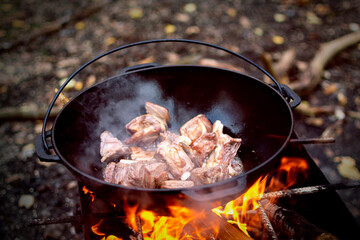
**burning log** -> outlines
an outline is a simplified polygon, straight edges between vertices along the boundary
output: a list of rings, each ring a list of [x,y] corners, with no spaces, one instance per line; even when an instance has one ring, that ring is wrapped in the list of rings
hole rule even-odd
[[[137,240],[142,240],[144,239],[142,231],[142,227],[141,220],[139,216],[136,217],[136,222],[138,231]]]
[[[250,240],[254,238],[252,238],[241,231],[240,229],[229,223],[226,220],[219,217],[213,213],[212,212],[208,212],[204,218],[198,218],[192,223],[195,225],[200,229],[204,229],[203,233],[201,234],[206,234],[210,239],[233,240],[233,239],[246,240]],[[217,229],[213,227],[208,227],[210,226],[218,226],[218,229]]]
[[[276,198],[291,197],[301,195],[318,193],[337,190],[352,188],[359,188],[360,186],[360,182],[351,182],[349,183],[345,183],[329,184],[313,186],[297,188],[277,191],[265,193],[261,196],[261,199],[269,199]]]
[[[264,211],[269,218],[272,225],[289,238],[294,239],[315,239],[320,240],[324,239],[331,240],[337,240],[337,237],[327,232],[322,229],[311,223],[298,213],[289,210],[272,203],[268,200],[265,199],[260,201]]]
[[[275,231],[270,221],[270,220],[265,212],[263,205],[260,203],[258,204],[260,205],[259,209],[263,222],[264,226],[265,224],[265,229],[267,230],[271,237],[271,239],[276,240],[278,239]]]

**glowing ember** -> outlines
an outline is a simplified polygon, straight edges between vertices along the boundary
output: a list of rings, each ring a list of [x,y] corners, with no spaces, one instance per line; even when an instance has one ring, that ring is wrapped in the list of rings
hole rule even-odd
[[[82,191],[83,189],[84,194],[89,194],[89,196],[91,200],[92,203],[95,199],[95,196],[92,191],[87,188],[85,187],[87,186],[83,186]]]

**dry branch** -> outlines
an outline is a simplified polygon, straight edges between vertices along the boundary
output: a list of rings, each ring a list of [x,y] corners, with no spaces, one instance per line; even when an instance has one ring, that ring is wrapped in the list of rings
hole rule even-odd
[[[102,9],[105,5],[109,3],[109,1],[99,1],[101,2],[84,8],[81,8],[74,13],[73,15],[69,16],[65,16],[61,18],[56,21],[45,24],[39,29],[35,30],[32,32],[16,40],[5,45],[0,46],[0,52],[7,51],[12,49],[20,45],[27,44],[36,39],[42,36],[49,35],[59,31],[68,25],[74,22],[81,20]]]
[[[0,109],[0,121],[15,120],[42,120],[44,117],[48,109],[46,108],[39,108],[41,109],[34,108],[27,106],[21,106],[19,107],[7,107]],[[59,112],[61,108],[53,108],[51,112],[49,117],[51,118],[55,118]]]
[[[333,115],[335,111],[335,110],[334,106],[329,105],[323,106],[311,106],[307,101],[303,101],[299,106],[295,108],[295,111],[305,116],[313,117],[321,115]]]
[[[272,59],[271,54],[266,53],[262,55],[262,59],[268,72],[280,83],[283,84],[288,84],[289,80],[288,72],[289,70],[292,66],[294,62],[294,60],[296,56],[296,50],[292,48],[290,49],[285,51],[281,56],[279,60],[275,63],[274,64]],[[268,78],[265,78],[265,82],[266,80]]]
[[[309,68],[302,73],[297,81],[294,82],[288,85],[300,95],[304,95],[308,94],[318,86],[321,81],[324,69],[330,60],[336,55],[343,50],[359,42],[360,40],[360,31],[358,31],[344,36],[334,40],[321,44],[319,49],[310,63]]]

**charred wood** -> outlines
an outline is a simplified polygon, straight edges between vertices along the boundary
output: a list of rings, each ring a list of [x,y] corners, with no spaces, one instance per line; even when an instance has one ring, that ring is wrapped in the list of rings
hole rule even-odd
[[[197,228],[199,229],[203,229],[205,230],[201,232],[209,239],[212,239],[231,240],[235,239],[240,240],[247,240],[254,239],[244,234],[240,229],[233,225],[227,222],[226,220],[219,217],[215,214],[211,212],[208,212],[204,218],[198,218],[191,223],[194,224],[199,227]],[[217,227],[211,227],[213,226],[219,226]]]
[[[277,240],[278,238],[276,233],[264,209],[263,205],[259,202],[260,207],[259,208],[260,213],[261,217],[261,218],[265,227],[265,228],[269,234],[269,238],[274,239],[272,240]]]
[[[144,239],[142,231],[142,227],[141,220],[139,216],[136,217],[136,222],[138,231],[137,240],[142,240]]]
[[[276,198],[291,197],[301,195],[311,194],[324,192],[338,190],[352,188],[359,188],[360,186],[360,182],[351,182],[349,183],[345,183],[329,184],[313,186],[305,187],[290,189],[271,192],[266,193],[261,196],[261,199],[269,199]]]
[[[332,240],[337,240],[338,238],[330,233],[327,232],[315,225],[311,223],[304,217],[294,211],[291,211],[280,206],[272,203],[269,200],[263,199],[260,204],[263,206],[263,209],[269,218],[273,226],[280,232],[285,235],[289,238],[294,239],[315,239],[319,240],[323,239]]]

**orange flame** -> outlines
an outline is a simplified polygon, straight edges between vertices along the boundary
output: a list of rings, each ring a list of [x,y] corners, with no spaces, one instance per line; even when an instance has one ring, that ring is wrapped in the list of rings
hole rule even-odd
[[[219,221],[208,219],[210,216],[203,211],[198,211],[181,206],[167,206],[170,213],[166,216],[158,215],[153,211],[143,210],[139,211],[138,206],[129,206],[125,200],[124,208],[126,215],[126,223],[135,231],[141,231],[144,240],[173,240],[178,239],[182,240],[187,239],[209,239],[207,233],[211,228],[211,233],[216,237],[220,230]],[[275,173],[276,179],[282,179],[282,181],[275,180],[268,175],[264,177],[260,177],[244,194],[222,206],[211,209],[216,215],[230,223],[235,225],[249,237],[248,226],[261,226],[261,216],[257,210],[260,206],[258,202],[266,191],[275,191],[293,186],[301,177],[306,178],[307,176],[306,172],[308,166],[305,160],[297,157],[283,157],[281,160],[281,165]],[[92,227],[92,231],[99,236],[104,236],[102,240],[117,240],[122,238],[111,235],[107,236],[99,231],[99,227],[102,223],[102,221]],[[272,203],[278,199],[271,199]],[[141,224],[141,230],[137,229]],[[201,222],[206,224],[197,224]]]
[[[196,227],[197,224],[191,224],[193,220],[198,219],[206,216],[203,212],[198,212],[185,207],[179,206],[167,206],[170,211],[170,216],[159,216],[151,211],[143,210],[138,214],[142,222],[142,232],[145,240],[162,239],[168,239],[172,240],[179,239],[205,239],[201,235],[201,231],[197,230]],[[193,228],[188,227],[190,224]]]
[[[267,178],[259,178],[245,193],[236,199],[227,203],[224,207],[220,206],[211,210],[220,217],[224,217],[230,223],[237,225],[246,235],[250,236],[247,230],[247,226],[244,222],[247,216],[246,214],[248,210],[255,210],[259,208],[259,204],[257,202],[261,197],[265,190],[266,182]]]
[[[92,203],[95,199],[95,197],[94,193],[85,186],[84,185],[82,189],[84,193],[85,194],[89,194],[89,196],[91,200]]]
[[[97,235],[101,236],[105,236],[105,233],[104,233],[100,231],[99,232],[99,227],[103,221],[104,220],[100,220],[99,222],[91,227],[92,232],[96,234]]]
[[[281,160],[281,164],[279,169],[277,178],[280,178],[282,174],[286,175],[285,180],[286,178],[285,186],[283,187],[288,188],[294,185],[298,182],[299,175],[302,174],[304,175],[304,178],[307,178],[307,174],[306,170],[309,168],[308,164],[304,159],[297,157],[283,157]]]

